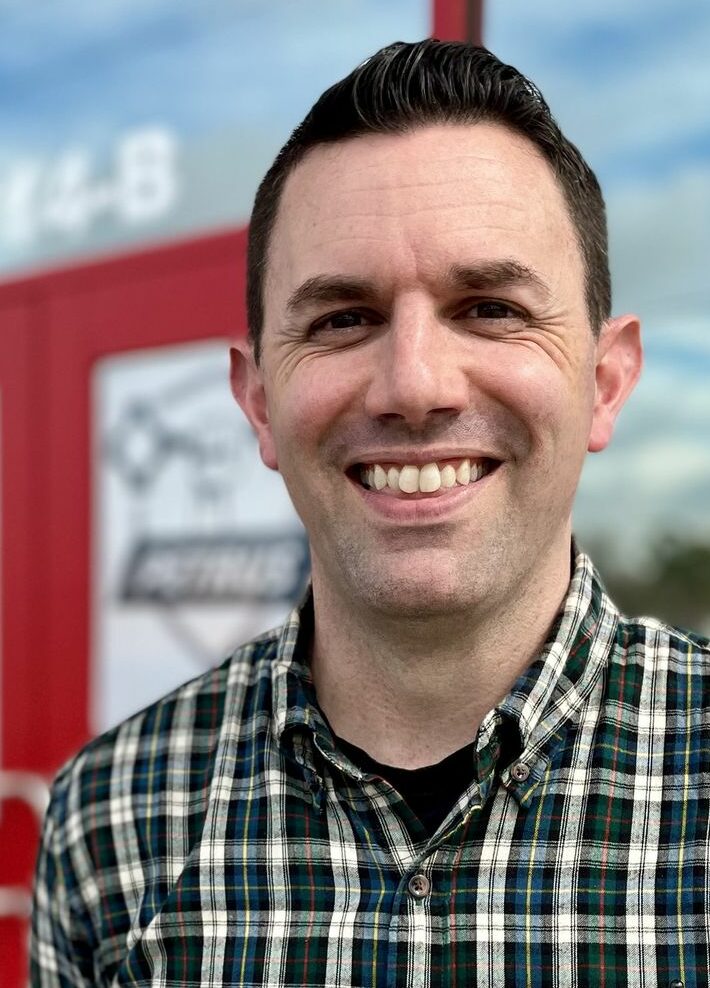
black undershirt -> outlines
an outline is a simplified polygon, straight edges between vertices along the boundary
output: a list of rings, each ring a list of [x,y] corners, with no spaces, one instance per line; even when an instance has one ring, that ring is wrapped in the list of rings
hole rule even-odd
[[[415,769],[399,768],[378,763],[365,751],[345,740],[337,737],[337,745],[362,771],[383,778],[399,793],[412,811],[420,819],[430,837],[436,831],[454,804],[474,779],[474,742],[455,752],[436,764]]]

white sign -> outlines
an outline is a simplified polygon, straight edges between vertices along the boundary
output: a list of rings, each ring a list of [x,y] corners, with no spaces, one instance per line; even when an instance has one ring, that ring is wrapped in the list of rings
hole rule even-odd
[[[205,669],[220,662],[236,645],[279,623],[304,590],[308,575],[307,542],[280,476],[262,465],[252,431],[229,394],[227,343],[221,341],[178,346],[107,358],[98,365],[94,381],[94,612],[92,728],[100,732]]]

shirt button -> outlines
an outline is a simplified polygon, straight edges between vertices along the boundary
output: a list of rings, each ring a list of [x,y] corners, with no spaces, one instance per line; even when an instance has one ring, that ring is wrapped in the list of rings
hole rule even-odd
[[[679,979],[674,979],[669,983],[669,988],[684,988],[684,982]]]
[[[510,773],[513,779],[518,782],[523,782],[527,780],[530,774],[530,768],[524,761],[518,761],[511,768]]]
[[[420,900],[429,894],[431,888],[431,884],[428,878],[422,874],[418,874],[411,877],[408,883],[408,889],[412,896]]]

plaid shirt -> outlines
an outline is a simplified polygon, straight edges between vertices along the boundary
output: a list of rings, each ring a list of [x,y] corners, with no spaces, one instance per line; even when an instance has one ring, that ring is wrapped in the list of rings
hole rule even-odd
[[[710,887],[709,838],[708,642],[649,619],[625,621],[607,598],[587,557],[578,553],[567,599],[544,650],[481,725],[469,785],[432,839],[395,791],[380,778],[363,775],[337,748],[317,706],[304,657],[309,608],[294,613],[284,627],[239,649],[223,666],[191,682],[89,745],[57,776],[38,865],[32,952],[33,986],[95,986],[376,986],[421,988],[491,986],[693,986],[708,985]]]

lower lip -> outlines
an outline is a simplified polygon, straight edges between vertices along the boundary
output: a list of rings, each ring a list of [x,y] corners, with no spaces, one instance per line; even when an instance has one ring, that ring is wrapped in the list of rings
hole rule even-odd
[[[355,481],[351,481],[367,505],[381,517],[395,522],[415,524],[427,523],[448,517],[472,498],[478,496],[500,469],[500,465],[477,481],[464,486],[459,486],[438,491],[431,495],[409,496],[401,497],[383,494],[364,487]]]

